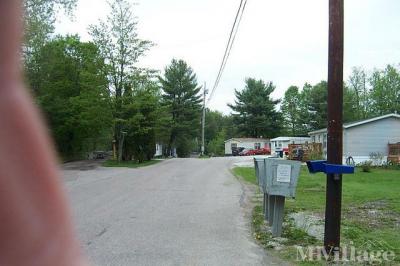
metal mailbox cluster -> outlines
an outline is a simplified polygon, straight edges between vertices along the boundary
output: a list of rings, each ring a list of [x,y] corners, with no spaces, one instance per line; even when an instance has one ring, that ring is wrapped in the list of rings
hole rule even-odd
[[[282,228],[284,209],[284,203],[286,197],[294,198],[299,174],[300,172],[301,162],[261,157],[254,158],[256,175],[259,186],[264,195],[263,208],[265,219],[268,220],[270,226],[272,226],[272,235],[275,237],[280,236],[282,232]]]

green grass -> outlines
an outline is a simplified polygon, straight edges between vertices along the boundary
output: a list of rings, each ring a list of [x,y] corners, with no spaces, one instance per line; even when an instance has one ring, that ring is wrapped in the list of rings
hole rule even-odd
[[[399,263],[400,232],[399,226],[400,220],[400,170],[393,170],[376,168],[372,168],[370,173],[363,172],[357,168],[355,174],[343,175],[342,208],[342,243],[349,243],[351,240],[357,246],[361,246],[368,241],[383,241],[393,248],[397,249],[397,255],[396,259]],[[306,167],[302,167],[296,192],[296,199],[286,199],[285,211],[289,212],[306,211],[324,215],[326,190],[326,175],[322,174],[310,174]],[[256,180],[254,168],[246,167],[238,167],[233,169],[234,174],[241,177],[249,183],[256,184]],[[302,232],[294,232],[290,237],[291,241],[298,242],[299,238],[293,236],[301,236]],[[263,242],[263,238],[268,238],[257,231],[258,240]],[[258,225],[254,225],[256,219],[259,224],[260,222],[256,215],[253,219],[253,227],[257,228]],[[377,217],[371,216],[370,211],[379,213]]]
[[[356,205],[360,205],[371,202],[380,201],[385,201],[390,209],[396,212],[400,213],[400,171],[380,169],[374,168],[369,174],[356,169],[355,174],[343,175],[342,204],[344,208]],[[296,192],[296,201],[289,201],[289,206],[297,210],[305,210],[322,211],[325,207],[325,201],[326,175],[320,173],[316,174],[310,174],[306,167],[302,167],[298,182],[298,186]]]
[[[161,162],[163,160],[152,160],[139,163],[136,161],[123,161],[119,162],[114,160],[106,160],[102,165],[102,166],[107,167],[117,167],[136,168],[148,166]]]
[[[247,182],[254,184],[257,184],[254,168],[246,167],[236,167],[232,169],[235,176],[238,176],[242,178]]]

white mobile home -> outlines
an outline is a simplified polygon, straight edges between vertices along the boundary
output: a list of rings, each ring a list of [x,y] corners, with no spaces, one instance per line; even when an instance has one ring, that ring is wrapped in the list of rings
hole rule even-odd
[[[400,142],[400,115],[396,114],[389,114],[383,116],[345,124],[343,126],[343,162],[345,162],[347,158],[351,156],[356,164],[358,163],[369,160],[372,153],[383,155],[383,160],[386,161],[388,153],[388,143],[395,143]],[[327,128],[310,132],[309,133],[312,142],[318,143],[322,143],[324,155],[326,158],[327,150]]]
[[[231,138],[233,139],[226,140],[225,143],[225,155],[232,155],[232,148],[237,148],[242,147],[246,149],[255,149],[266,148],[270,148],[268,139],[258,138]]]
[[[280,152],[284,150],[284,149],[288,149],[288,145],[291,144],[302,144],[309,143],[311,139],[310,137],[278,137],[270,140],[271,144],[271,154],[275,154]]]
[[[163,154],[163,145],[159,143],[156,143],[156,148],[154,157],[162,156]]]

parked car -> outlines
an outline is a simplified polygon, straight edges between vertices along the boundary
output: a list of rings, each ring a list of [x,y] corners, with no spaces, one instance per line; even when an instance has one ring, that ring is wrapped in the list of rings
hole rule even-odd
[[[246,148],[242,147],[233,147],[232,150],[232,155],[234,156],[238,156],[240,155],[240,151],[241,152]]]
[[[258,149],[254,150],[255,155],[270,155],[271,153],[270,149],[268,148],[260,148],[262,149]]]
[[[238,154],[241,156],[247,156],[256,155],[255,152],[255,150],[251,149],[244,149],[243,151]]]

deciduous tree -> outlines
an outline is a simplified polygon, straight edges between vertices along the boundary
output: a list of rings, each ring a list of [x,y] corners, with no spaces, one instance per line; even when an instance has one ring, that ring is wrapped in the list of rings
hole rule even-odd
[[[42,48],[37,62],[40,70],[37,74],[41,81],[36,91],[36,100],[44,112],[60,153],[65,159],[82,158],[88,151],[109,148],[110,144],[111,124],[112,118],[110,97],[107,88],[107,79],[103,72],[104,60],[100,55],[96,46],[92,43],[82,43],[77,36],[70,36],[64,38],[60,37],[48,43]]]
[[[131,87],[131,78],[137,68],[136,65],[139,59],[152,45],[150,41],[139,39],[137,31],[137,22],[133,12],[133,8],[129,1],[125,0],[114,0],[109,3],[111,11],[106,20],[107,21],[100,20],[99,25],[90,25],[89,30],[94,42],[100,49],[102,55],[106,61],[110,92],[115,96],[114,105],[115,103],[114,119],[115,123],[114,130],[114,137],[117,143],[117,148],[121,138],[122,124],[120,123],[122,118],[122,98],[125,88]]]
[[[302,135],[302,123],[300,119],[300,115],[301,113],[300,109],[301,107],[300,103],[301,99],[301,94],[298,87],[294,86],[290,86],[286,91],[282,103],[281,108],[285,123],[284,122],[284,126],[289,135],[293,136]]]
[[[378,115],[382,115],[390,113],[400,112],[400,71],[393,66],[389,65],[383,70],[375,70],[370,78],[370,82],[372,87],[371,95],[372,103],[372,109],[374,114]]]

